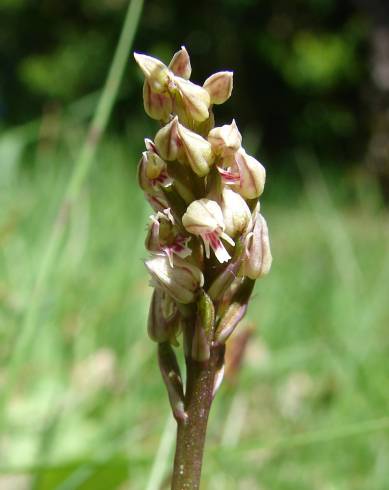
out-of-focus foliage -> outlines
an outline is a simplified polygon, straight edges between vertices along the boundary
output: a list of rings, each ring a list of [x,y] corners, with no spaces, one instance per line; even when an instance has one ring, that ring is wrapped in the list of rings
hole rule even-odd
[[[151,53],[167,61],[180,44],[185,44],[192,56],[196,70],[193,78],[201,83],[214,69],[231,69],[235,71],[236,88],[230,104],[218,112],[227,123],[235,113],[241,114],[239,123],[245,130],[253,152],[261,145],[261,156],[276,164],[283,163],[292,168],[295,163],[294,151],[305,145],[311,147],[324,162],[347,164],[359,160],[367,140],[367,111],[362,98],[367,82],[367,61],[366,44],[369,31],[369,20],[351,3],[328,0],[239,0],[200,1],[191,9],[183,2],[167,2],[152,0],[146,5],[135,46],[137,50]],[[0,117],[4,125],[24,122],[39,115],[49,101],[66,104],[101,87],[109,64],[123,17],[126,0],[41,0],[0,0],[0,53],[4,74],[0,83]],[[119,131],[131,120],[144,120],[139,102],[140,79],[131,59],[123,89],[121,103],[116,112],[115,127]]]
[[[361,180],[348,190],[335,174],[328,179],[322,177],[315,161],[307,160],[302,191],[279,178],[266,189],[266,211],[271,229],[274,266],[266,281],[259,281],[247,318],[256,321],[240,371],[234,381],[231,369],[214,402],[210,420],[204,471],[204,490],[388,490],[389,425],[389,390],[387,278],[389,274],[389,240],[388,213],[382,210],[372,182]],[[145,226],[150,211],[136,183],[135,165],[139,154],[128,150],[127,139],[110,137],[102,143],[90,179],[71,211],[69,227],[41,309],[37,332],[20,360],[18,384],[0,414],[0,490],[130,490],[167,488],[161,482],[171,466],[175,431],[173,424],[164,427],[170,408],[158,370],[154,344],[148,339],[146,325],[151,290],[143,267]],[[52,222],[53,212],[68,182],[69,162],[74,146],[70,144],[68,151],[47,147],[38,148],[34,172],[24,172],[6,185],[0,178],[0,384],[4,391],[22,324]],[[152,477],[152,465],[159,467],[160,478]],[[240,325],[236,332],[244,333],[246,326]]]

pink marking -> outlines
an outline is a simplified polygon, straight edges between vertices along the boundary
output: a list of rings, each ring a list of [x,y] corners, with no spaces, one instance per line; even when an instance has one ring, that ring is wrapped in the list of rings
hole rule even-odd
[[[217,236],[214,232],[210,233],[209,233],[206,235],[208,240],[210,244],[212,249],[214,250],[220,246],[220,241]]]
[[[184,247],[180,244],[176,243],[177,244],[173,244],[170,248],[174,251],[172,252],[178,253],[182,251],[183,251]]]
[[[228,170],[223,169],[219,167],[216,168],[219,172],[223,180],[226,184],[235,184],[239,183],[240,179],[240,175],[239,172],[235,172]]]
[[[163,211],[166,207],[167,203],[162,199],[155,196],[149,195],[151,194],[146,194],[147,199],[152,207],[156,210]]]
[[[223,244],[220,239],[216,231],[204,234],[203,237],[204,243],[206,250],[206,255],[209,259],[209,245],[210,245],[215,254],[216,258],[222,263],[227,261],[231,258]]]
[[[158,177],[157,177],[154,179],[149,179],[150,183],[153,187],[158,186],[158,185],[167,183],[170,178],[169,177],[166,171],[167,170],[162,170]]]
[[[145,141],[145,146],[147,150],[156,154],[159,155],[159,154],[155,145],[153,141],[149,139],[146,138]]]

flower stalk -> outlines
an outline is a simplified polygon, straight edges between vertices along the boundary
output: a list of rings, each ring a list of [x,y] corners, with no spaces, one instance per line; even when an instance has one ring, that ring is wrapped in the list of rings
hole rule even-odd
[[[266,174],[264,166],[242,148],[242,137],[234,120],[228,125],[215,128],[213,107],[228,100],[233,89],[233,72],[223,71],[213,74],[200,86],[189,80],[192,70],[188,52],[183,46],[173,57],[169,65],[148,55],[135,53],[135,59],[144,74],[143,100],[146,113],[161,124],[153,140],[145,138],[145,148],[138,166],[138,182],[153,210],[145,243],[150,256],[145,262],[154,290],[149,312],[148,331],[150,338],[158,344],[158,362],[173,414],[177,423],[177,441],[171,490],[195,490],[199,488],[208,417],[215,394],[222,383],[226,342],[246,313],[255,281],[269,272],[272,260],[267,224],[261,213],[258,199],[264,190]],[[186,383],[184,388],[175,350],[182,342],[186,372]]]

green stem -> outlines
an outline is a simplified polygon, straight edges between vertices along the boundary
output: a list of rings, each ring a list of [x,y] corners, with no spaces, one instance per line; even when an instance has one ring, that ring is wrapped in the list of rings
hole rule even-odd
[[[172,490],[199,490],[201,471],[208,419],[213,398],[213,391],[215,375],[220,366],[223,353],[222,348],[212,348],[210,358],[207,362],[201,363],[187,358],[187,377],[185,401],[185,410],[188,417],[185,421],[178,421],[177,430],[177,438],[172,485]]]
[[[67,224],[70,210],[81,190],[92,164],[98,145],[107,126],[123,75],[143,7],[143,0],[132,0],[129,4],[121,33],[105,84],[93,118],[90,124],[86,138],[75,163],[74,169],[69,181],[59,208],[39,266],[36,280],[22,325],[14,347],[8,370],[8,382],[1,401],[3,402],[12,390],[18,374],[18,370],[26,356],[26,350],[31,347],[34,339],[39,338],[36,331],[40,306],[47,289],[49,278],[55,264]]]

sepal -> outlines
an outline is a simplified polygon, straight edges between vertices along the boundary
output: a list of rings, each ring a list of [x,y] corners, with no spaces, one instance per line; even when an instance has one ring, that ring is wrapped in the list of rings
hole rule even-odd
[[[222,71],[216,73],[212,75],[204,82],[203,87],[206,89],[210,96],[211,104],[221,104],[225,102],[231,95],[233,87],[233,72],[229,71]]]
[[[154,139],[155,145],[161,157],[165,160],[169,161],[173,161],[177,159],[180,153],[182,145],[178,133],[178,117],[176,116],[167,124],[160,129],[157,133]]]
[[[211,130],[208,135],[208,140],[211,144],[213,150],[215,154],[225,157],[233,154],[241,148],[242,138],[241,134],[238,129],[238,128],[234,119],[230,125],[224,125],[220,127],[216,127]]]
[[[246,199],[251,199],[258,198],[262,193],[264,188],[266,177],[266,171],[262,164],[253,157],[247,154],[245,150],[242,148],[235,153],[235,161],[239,170],[240,182],[233,188],[238,192]]]
[[[188,80],[190,78],[192,69],[188,52],[183,45],[180,50],[175,53],[169,65],[169,68],[175,75]]]
[[[134,53],[134,57],[137,63],[141,69],[146,79],[150,85],[151,90],[156,93],[166,92],[169,83],[170,77],[170,72],[168,68],[159,60],[153,57],[146,55],[138,53]]]
[[[188,162],[192,169],[198,176],[203,177],[208,174],[212,165],[214,160],[211,145],[208,141],[196,133],[188,129],[184,126],[178,123],[177,128],[178,135],[182,144],[183,152],[182,156],[179,159],[181,163],[186,160]]]
[[[223,218],[225,227],[225,231],[230,237],[234,238],[235,236],[244,234],[252,225],[251,211],[243,198],[236,192],[228,188],[224,188],[222,194],[222,200],[221,207],[223,214]]]
[[[146,79],[143,86],[143,100],[145,112],[153,119],[167,122],[173,109],[171,96],[166,92],[165,94],[164,92],[158,93],[153,91],[149,82]]]
[[[190,81],[180,77],[174,77],[174,83],[179,95],[179,100],[177,101],[186,117],[185,116],[186,121],[184,122],[194,121],[198,123],[204,121],[209,118],[210,97],[209,93],[202,87]],[[180,116],[178,109],[177,111]]]

